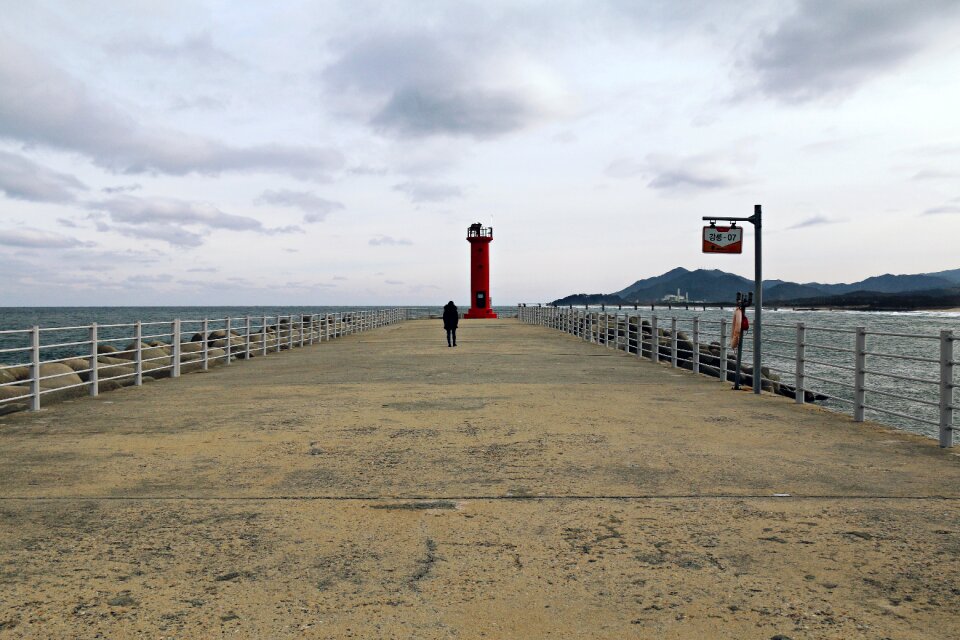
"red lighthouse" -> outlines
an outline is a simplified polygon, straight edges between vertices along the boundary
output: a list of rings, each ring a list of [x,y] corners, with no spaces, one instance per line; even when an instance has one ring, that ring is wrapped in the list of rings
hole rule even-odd
[[[471,266],[471,307],[464,317],[469,319],[482,318],[497,318],[497,314],[493,311],[489,289],[489,246],[492,241],[492,227],[484,228],[481,223],[474,223],[468,229],[467,240],[470,244]]]

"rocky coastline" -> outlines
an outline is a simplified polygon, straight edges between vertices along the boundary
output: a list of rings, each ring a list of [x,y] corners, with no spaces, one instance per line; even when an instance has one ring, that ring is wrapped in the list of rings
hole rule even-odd
[[[657,328],[655,341],[652,324],[646,318],[640,321],[640,343],[638,347],[635,338],[638,334],[636,317],[622,318],[609,327],[601,326],[602,313],[592,313],[574,320],[578,325],[574,331],[579,335],[590,334],[593,342],[605,345],[614,345],[629,353],[636,354],[639,347],[641,356],[652,360],[655,348],[657,360],[669,362],[672,358],[673,332],[670,328]],[[693,356],[696,350],[699,356],[699,373],[718,378],[722,377],[722,350],[719,342],[695,344],[685,331],[676,331],[677,367],[693,371]],[[795,399],[797,392],[795,386],[782,382],[780,376],[766,367],[761,367],[760,377],[762,390]],[[754,367],[746,362],[742,362],[740,383],[745,389],[753,386]],[[736,373],[736,352],[732,349],[727,349],[726,380],[734,382]],[[804,390],[804,402],[826,401],[827,396]]]
[[[308,342],[311,331],[315,341],[333,331],[333,321],[326,316],[304,316],[302,323],[298,318],[292,325],[287,317],[250,336],[234,331],[216,330],[193,334],[189,341],[180,343],[180,374],[204,370],[204,351],[206,346],[206,369],[222,365],[230,361],[250,359],[262,354],[265,346],[268,353],[300,345],[301,337]],[[79,356],[41,363],[39,368],[42,404],[90,395],[92,356]],[[97,392],[102,393],[137,384],[137,343],[133,339],[122,349],[107,343],[97,344]],[[32,374],[30,365],[0,367],[0,398],[0,415],[26,410],[30,408]],[[172,376],[173,371],[173,345],[168,342],[154,340],[140,342],[141,382],[145,383]],[[346,314],[341,319],[340,331],[347,334],[359,322],[359,318]]]

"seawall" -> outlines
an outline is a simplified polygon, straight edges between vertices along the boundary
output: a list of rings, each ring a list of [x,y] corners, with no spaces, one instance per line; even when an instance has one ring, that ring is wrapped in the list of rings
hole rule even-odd
[[[462,321],[456,348],[447,348],[439,320],[406,322],[230,367],[0,417],[0,567],[0,626],[9,637],[173,636],[310,637],[557,637],[918,638],[960,635],[960,457],[928,440],[769,395],[733,392],[710,379],[642,360],[517,320]]]

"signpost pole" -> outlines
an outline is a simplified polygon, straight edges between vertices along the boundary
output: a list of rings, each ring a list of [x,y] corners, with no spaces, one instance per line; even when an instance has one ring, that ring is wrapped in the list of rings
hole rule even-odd
[[[753,390],[756,395],[761,393],[761,341],[762,289],[762,258],[761,205],[756,204],[754,208],[753,223],[755,231],[755,279],[754,302],[755,311],[753,345],[754,370],[753,381]]]
[[[754,214],[747,218],[720,216],[703,216],[703,220],[710,221],[710,228],[704,227],[703,253],[740,253],[741,246],[739,240],[734,241],[729,235],[726,239],[720,239],[717,245],[713,243],[713,238],[708,236],[707,232],[714,229],[717,219],[728,220],[733,226],[729,228],[716,228],[725,232],[735,227],[736,222],[750,222],[755,228],[755,275],[754,302],[755,303],[753,365],[754,363],[753,390],[756,395],[761,393],[761,375],[762,352],[761,345],[762,323],[762,214],[761,205],[757,204],[754,207]]]

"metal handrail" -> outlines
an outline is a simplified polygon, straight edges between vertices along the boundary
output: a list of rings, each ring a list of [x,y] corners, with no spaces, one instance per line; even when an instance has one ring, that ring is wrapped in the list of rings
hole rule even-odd
[[[876,407],[877,406],[864,405],[864,408],[868,410],[879,412],[903,418],[914,420],[923,423],[938,426],[939,422],[899,412],[884,408]]]
[[[867,394],[877,394],[898,399],[906,399],[902,395],[874,388],[866,389]],[[917,398],[910,398],[910,401],[916,403],[935,407],[939,407],[939,403]]]
[[[856,367],[851,367],[849,366],[836,364],[810,358],[806,358],[802,361],[806,363],[816,364],[821,366],[825,366],[849,371],[856,371]]]
[[[376,308],[322,314],[318,313],[218,319],[157,321],[84,325],[68,327],[34,327],[30,329],[0,330],[0,335],[29,337],[32,345],[22,347],[3,347],[0,354],[30,353],[29,362],[0,364],[0,370],[28,368],[30,377],[0,383],[0,387],[23,386],[30,390],[22,395],[0,400],[0,404],[28,399],[32,410],[40,409],[40,397],[54,392],[88,386],[91,395],[98,395],[100,384],[107,381],[133,378],[138,386],[142,381],[142,377],[162,373],[179,378],[183,364],[200,362],[205,370],[211,362],[222,361],[228,364],[237,357],[249,358],[270,352],[316,344],[339,337],[405,321],[411,314],[404,308]],[[88,331],[90,339],[43,344],[41,338],[53,331]],[[41,366],[76,359],[85,360],[88,364],[83,368],[41,375]],[[183,347],[194,340],[185,340],[185,333],[196,330],[206,336],[201,350],[184,352]],[[82,373],[88,377],[84,381],[50,388],[44,382]],[[100,344],[130,343],[133,347],[100,354]],[[99,330],[133,329],[132,335],[100,337]],[[214,355],[208,347],[209,342],[224,339],[226,344],[220,355]],[[151,326],[172,327],[169,332],[144,334],[142,328]],[[169,353],[151,357],[143,357],[146,349],[167,348]],[[222,338],[210,338],[221,322],[227,334]],[[135,371],[111,375],[115,370],[131,366]],[[55,359],[41,357],[55,350],[61,351]],[[102,357],[117,358],[117,362],[99,362]],[[146,341],[156,339],[159,344],[149,345]],[[62,355],[63,351],[72,351],[69,355]]]
[[[829,350],[837,352],[850,353],[855,353],[854,349],[838,347],[812,343],[806,342],[803,345],[803,346],[816,349],[820,349]]]
[[[889,337],[896,337],[911,338],[924,339],[939,340],[939,336],[933,336],[925,334],[914,334],[893,332],[871,331],[870,334],[873,335]]]
[[[794,361],[795,371],[768,363],[756,374],[762,381],[779,382],[778,375],[785,375],[795,383],[797,403],[805,403],[807,392],[852,406],[855,421],[862,421],[864,409],[870,408],[864,400],[866,393],[873,393],[919,406],[940,408],[939,433],[941,446],[952,446],[953,412],[958,408],[953,400],[954,389],[960,386],[954,380],[954,366],[960,363],[953,353],[953,343],[960,339],[950,331],[941,331],[940,336],[886,331],[868,331],[862,327],[847,329],[829,327],[767,323],[766,328],[796,331],[796,341],[792,343],[781,336],[764,338],[765,343],[794,346],[796,354],[768,351],[765,358],[778,363]],[[641,313],[635,305],[634,310],[578,309],[520,305],[518,311],[519,320],[552,327],[594,343],[631,352],[638,356],[706,373],[725,379],[732,367],[725,334],[728,325],[725,319],[715,320],[701,319],[697,316],[680,318]],[[939,357],[905,354],[901,356],[883,351],[868,351],[866,342],[877,337],[916,338],[940,343]],[[876,387],[873,376],[877,376],[939,387],[939,401],[934,401],[934,396],[917,397]],[[939,379],[911,375],[922,368],[906,366],[889,372],[867,368],[868,356],[931,367],[940,364]],[[810,332],[855,336],[854,348],[808,341],[804,337]],[[677,333],[693,325],[693,337],[685,336],[697,345],[687,357],[680,356]],[[838,354],[851,354],[849,362],[830,362],[806,356],[808,351],[815,353],[821,349]],[[852,373],[852,383],[823,377],[822,367]],[[852,398],[824,392],[820,383],[850,390]],[[719,333],[719,352],[710,349],[709,354],[702,348]],[[744,344],[743,355],[752,355],[752,346],[748,342]],[[704,357],[717,364],[703,365]],[[912,420],[916,417],[902,414]]]
[[[915,361],[919,362],[934,363],[934,364],[939,363],[938,359],[927,358],[905,355],[900,355],[877,352],[865,351],[865,355],[877,357],[889,358],[894,359]]]
[[[865,369],[864,373],[872,375],[876,375],[888,378],[914,382],[940,385],[940,380],[932,380],[900,375],[896,374]]]

